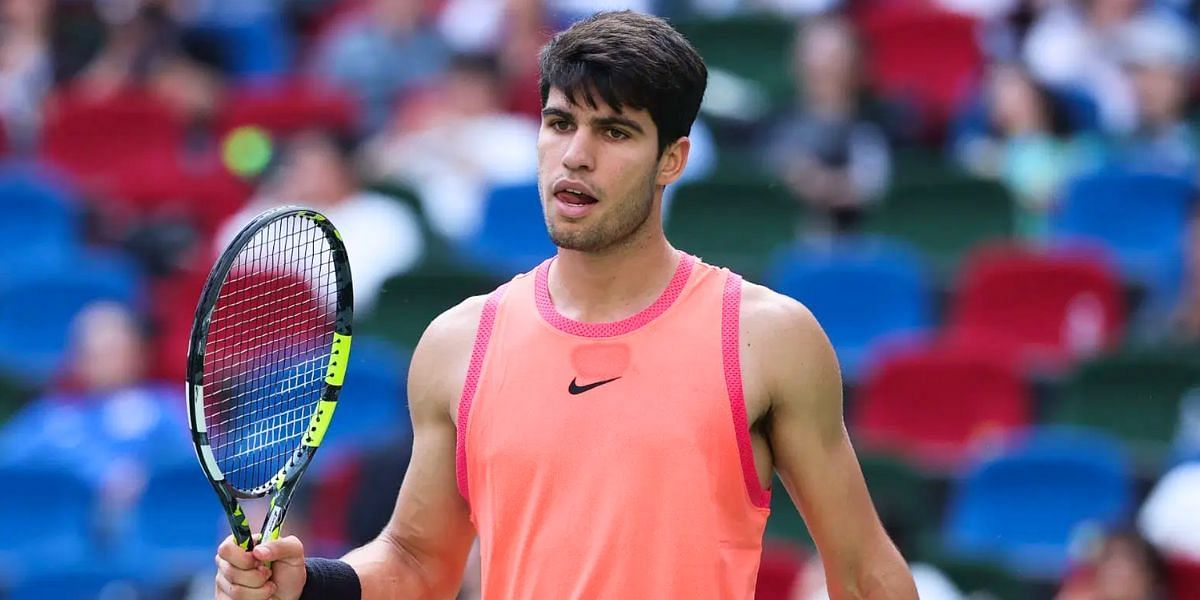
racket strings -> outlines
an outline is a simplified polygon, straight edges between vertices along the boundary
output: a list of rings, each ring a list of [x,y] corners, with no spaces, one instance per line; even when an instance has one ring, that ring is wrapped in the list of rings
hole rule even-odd
[[[305,217],[293,215],[272,222],[258,232],[238,254],[221,289],[212,317],[205,358],[205,386],[215,388],[206,401],[205,418],[214,454],[229,483],[245,492],[266,485],[295,455],[322,392],[331,346],[338,287],[333,251],[320,227]]]

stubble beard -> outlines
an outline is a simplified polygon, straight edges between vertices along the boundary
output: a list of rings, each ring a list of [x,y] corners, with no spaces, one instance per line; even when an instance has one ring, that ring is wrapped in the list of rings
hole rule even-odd
[[[652,212],[654,187],[652,179],[647,179],[645,184],[625,206],[619,206],[601,220],[582,226],[576,222],[567,227],[563,227],[546,216],[546,223],[549,235],[554,244],[562,249],[593,253],[598,253],[620,247],[631,242],[639,231],[644,227]],[[549,202],[555,201],[551,195]]]

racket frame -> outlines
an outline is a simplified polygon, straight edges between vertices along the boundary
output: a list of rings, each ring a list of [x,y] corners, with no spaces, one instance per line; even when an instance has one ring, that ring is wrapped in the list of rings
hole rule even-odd
[[[341,235],[323,214],[312,209],[295,206],[282,206],[265,211],[249,222],[228,245],[214,265],[201,292],[189,340],[186,380],[186,391],[191,438],[201,467],[221,502],[238,545],[247,550],[253,549],[254,542],[248,520],[238,500],[272,496],[261,534],[263,541],[278,539],[283,521],[296,486],[311,462],[324,437],[336,407],[343,382],[352,339],[353,295],[350,267]],[[333,338],[321,396],[300,444],[286,463],[270,480],[251,490],[238,489],[226,480],[209,443],[204,414],[204,361],[208,332],[221,289],[239,254],[258,233],[276,221],[293,216],[305,218],[318,226],[330,246],[335,272],[336,301]]]

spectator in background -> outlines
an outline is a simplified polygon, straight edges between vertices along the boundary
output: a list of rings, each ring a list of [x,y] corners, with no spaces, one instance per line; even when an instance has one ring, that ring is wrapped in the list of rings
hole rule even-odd
[[[1125,30],[1138,16],[1153,15],[1170,18],[1170,13],[1147,0],[1068,0],[1048,6],[1030,29],[1022,49],[1023,58],[1038,81],[1055,88],[1065,88],[1083,92],[1097,104],[1102,124],[1108,131],[1120,134],[1130,131],[1136,124],[1136,98],[1131,84],[1120,64],[1120,54]]]
[[[356,312],[369,313],[386,279],[391,276],[403,273],[415,266],[422,256],[424,243],[416,213],[409,207],[388,197],[363,190],[352,162],[354,144],[346,137],[319,130],[307,130],[286,141],[279,163],[254,199],[225,223],[217,237],[217,249],[224,248],[254,216],[271,207],[292,204],[310,207],[326,214],[343,235],[354,277]]]
[[[1160,13],[1137,18],[1124,29],[1121,39],[1122,63],[1132,83],[1136,102],[1136,124],[1132,131],[1120,139],[1116,159],[1120,165],[1134,171],[1163,173],[1198,180],[1200,176],[1200,142],[1186,121],[1185,113],[1189,98],[1189,87],[1196,72],[1196,28],[1175,18]]]
[[[123,304],[100,302],[88,306],[76,316],[71,331],[70,350],[58,389],[30,403],[0,430],[0,447],[5,461],[80,470],[79,474],[101,489],[104,506],[118,514],[138,497],[147,471],[157,465],[194,461],[181,387],[176,383],[150,382],[143,376],[148,362],[147,333],[139,317]]]
[[[370,178],[396,181],[414,186],[422,199],[424,211],[436,232],[450,239],[461,239],[475,232],[480,224],[485,196],[491,186],[530,182],[536,178],[536,144],[539,122],[525,116],[504,112],[498,58],[489,54],[456,56],[437,86],[397,117],[396,121],[378,137],[368,143],[364,153],[365,170]]]
[[[32,151],[41,121],[42,102],[53,82],[53,68],[48,36],[51,0],[0,0],[0,127],[5,133],[10,148],[20,153]]]
[[[105,97],[125,87],[145,85],[161,64],[180,55],[182,30],[170,10],[167,0],[139,0],[119,1],[112,0],[97,2],[97,11],[106,28],[104,45],[75,79],[96,97]]]
[[[960,130],[953,143],[956,160],[974,175],[1001,180],[1014,195],[1018,204],[1017,233],[1028,239],[1043,239],[1048,233],[1048,216],[1063,184],[1095,158],[1099,151],[1096,141],[1086,132],[1071,136],[1065,113],[1048,90],[1034,80],[1019,64],[1001,63],[991,68],[983,88],[980,122],[968,124]]]
[[[864,213],[885,191],[890,177],[890,152],[883,131],[868,118],[864,98],[860,43],[850,23],[837,17],[813,19],[799,30],[793,56],[793,65],[800,101],[769,133],[766,162],[801,202],[805,203],[824,229],[835,232],[847,232],[855,229]]]
[[[336,85],[346,87],[358,96],[363,131],[376,131],[385,125],[395,106],[405,95],[429,83],[444,70],[450,54],[449,47],[433,24],[427,21],[429,0],[367,0],[362,7],[335,26],[316,48],[313,68],[317,76]]]
[[[1134,531],[1118,531],[1103,536],[1096,542],[1094,550],[1083,565],[1073,574],[1068,576],[1055,600],[1164,600],[1168,599],[1165,564],[1156,549]]]

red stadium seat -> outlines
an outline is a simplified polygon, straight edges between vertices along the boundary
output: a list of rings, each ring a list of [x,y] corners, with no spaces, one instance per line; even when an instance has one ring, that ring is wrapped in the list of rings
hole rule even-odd
[[[309,128],[318,128],[345,131],[352,130],[358,120],[353,99],[344,91],[304,78],[293,78],[269,82],[256,82],[231,91],[222,108],[218,120],[218,130],[227,131],[237,127],[252,125],[261,127],[278,135],[285,135]]]
[[[1119,278],[1099,255],[1082,252],[1040,253],[1015,247],[991,246],[978,251],[967,260],[957,286],[957,295],[950,310],[950,324],[947,337],[960,346],[977,346],[1022,361],[1023,365],[1058,372],[1077,359],[1117,346],[1125,321],[1125,302]]]
[[[911,346],[890,352],[869,372],[852,410],[851,427],[856,437],[864,446],[902,454],[908,459],[936,469],[953,468],[978,444],[1001,437],[1030,423],[1032,395],[1012,362],[983,349],[936,344]]]
[[[182,144],[185,129],[162,100],[145,90],[129,88],[99,98],[83,88],[66,88],[56,92],[48,101],[41,154],[76,177],[87,190],[108,195],[118,194],[123,185],[159,170],[173,161]]]
[[[1171,590],[1170,599],[1175,600],[1200,600],[1200,561],[1179,558],[1167,559],[1168,577]]]
[[[962,15],[900,4],[895,6],[885,6],[867,13],[859,22],[866,46],[866,65],[870,83],[881,96],[912,103],[922,121],[924,133],[934,136],[939,135],[950,118],[958,109],[972,89],[983,63],[983,56],[976,39],[976,23],[970,18]]]
[[[10,151],[10,144],[3,120],[0,120],[0,157],[4,157],[8,155]]]
[[[130,88],[99,98],[83,89],[68,88],[56,92],[47,105],[47,118],[41,154],[73,176],[76,181],[92,198],[105,201],[102,211],[108,223],[119,228],[148,215],[182,217],[197,225],[203,234],[211,234],[224,219],[241,207],[251,190],[247,184],[236,179],[221,163],[217,149],[190,152],[186,151],[184,126],[160,98],[148,91]]]
[[[806,552],[794,545],[778,542],[766,542],[764,546],[757,581],[755,595],[755,600],[788,600],[794,596],[792,592],[802,575],[807,559]]]

